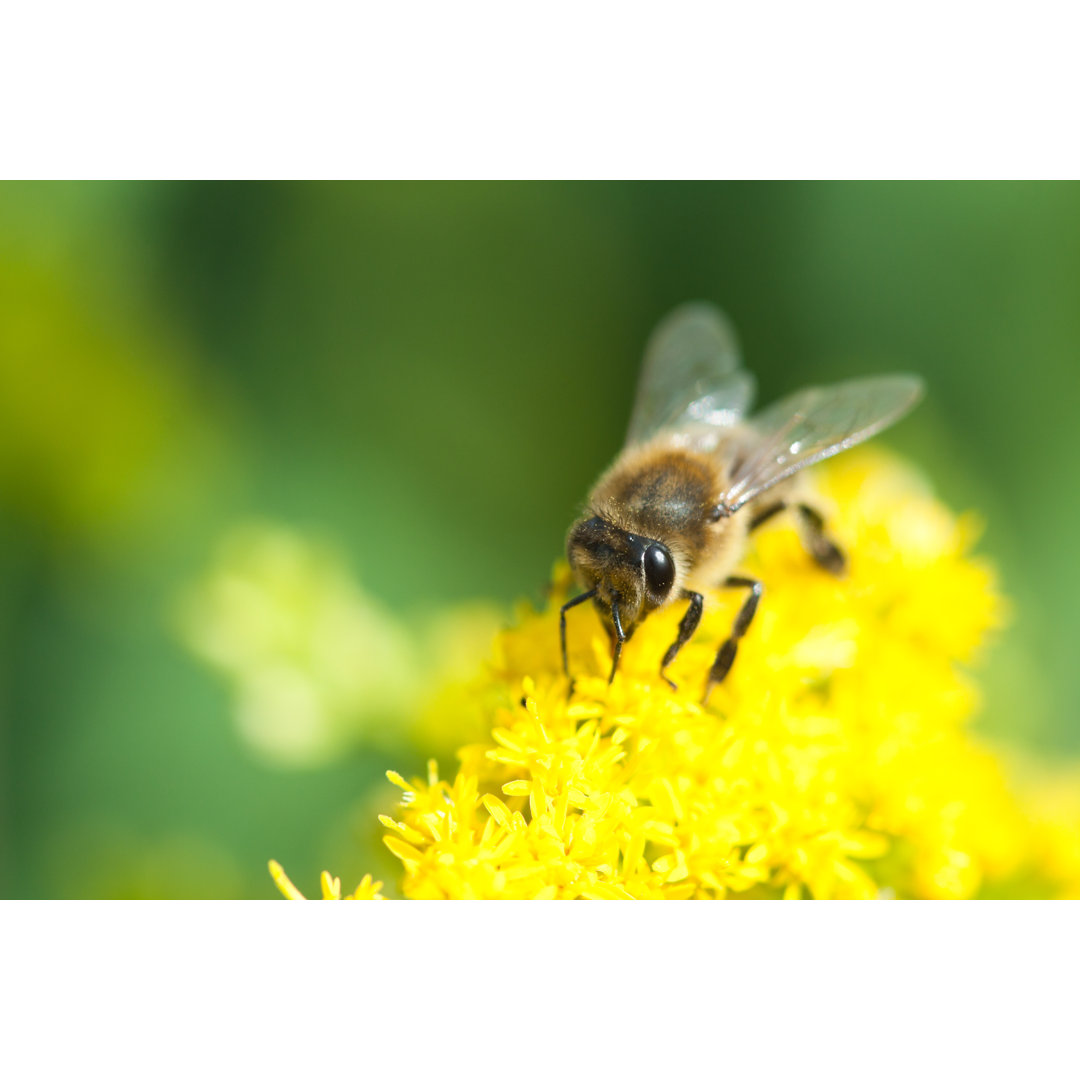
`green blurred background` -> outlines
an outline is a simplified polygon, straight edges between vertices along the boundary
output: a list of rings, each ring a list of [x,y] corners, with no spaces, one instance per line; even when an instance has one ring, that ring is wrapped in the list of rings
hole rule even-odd
[[[514,599],[539,596],[578,502],[622,441],[645,337],[667,309],[689,298],[713,299],[733,316],[765,401],[810,382],[892,370],[919,370],[930,385],[927,401],[884,440],[918,462],[953,508],[975,508],[988,524],[981,548],[1000,563],[1014,622],[987,657],[982,730],[1052,757],[1080,754],[1080,668],[1072,654],[1080,635],[1076,414],[1080,399],[1080,186],[1069,184],[135,184],[0,184],[0,894],[10,897],[271,897],[266,859],[276,857],[307,892],[327,866],[351,885],[368,869],[395,880],[374,816],[395,801],[383,771],[420,772],[429,749],[404,719],[426,701],[418,688],[468,663],[447,654],[445,624],[473,618],[477,650]]]

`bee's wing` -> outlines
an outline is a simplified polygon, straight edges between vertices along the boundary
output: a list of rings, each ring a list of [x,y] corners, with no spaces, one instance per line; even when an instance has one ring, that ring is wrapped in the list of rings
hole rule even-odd
[[[896,421],[916,404],[923,392],[922,379],[912,375],[891,375],[850,380],[826,387],[810,387],[785,398],[753,417],[749,423],[750,439],[746,455],[735,468],[723,501],[727,510],[732,512],[795,472],[864,441]]]
[[[627,437],[627,445],[644,442],[665,428],[678,428],[708,431],[737,422],[751,405],[755,387],[753,376],[742,369],[735,335],[725,316],[709,303],[697,302],[680,306],[667,316],[655,329],[649,341]]]

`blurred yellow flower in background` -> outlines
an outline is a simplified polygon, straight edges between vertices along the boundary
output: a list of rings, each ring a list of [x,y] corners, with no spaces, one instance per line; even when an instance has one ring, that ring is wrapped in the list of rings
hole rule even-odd
[[[226,678],[235,698],[234,719],[242,739],[264,758],[282,767],[313,768],[338,759],[361,741],[397,747],[416,732],[428,747],[438,744],[440,729],[430,718],[469,708],[451,702],[452,690],[497,629],[499,615],[488,605],[475,605],[426,614],[418,621],[405,620],[374,599],[354,578],[343,555],[333,546],[272,522],[251,522],[235,526],[222,538],[209,568],[179,597],[177,620],[182,638],[192,652]]]
[[[571,668],[579,676],[569,699],[559,654],[557,616],[572,583],[562,566],[544,610],[521,609],[480,676],[456,692],[485,711],[488,726],[479,740],[460,749],[457,776],[440,780],[433,761],[426,779],[389,778],[403,791],[400,811],[384,818],[387,847],[403,864],[403,893],[412,898],[714,898],[734,896],[841,898],[1075,894],[1080,878],[1080,802],[1067,782],[1026,784],[1041,797],[1014,794],[1002,758],[968,730],[980,696],[965,667],[1005,614],[992,567],[970,553],[978,531],[972,519],[948,513],[911,469],[874,450],[844,455],[816,471],[831,531],[850,558],[844,578],[824,574],[807,556],[790,524],[778,518],[756,532],[744,569],[765,583],[765,598],[730,674],[702,706],[705,673],[732,623],[740,597],[719,590],[708,598],[700,631],[668,671],[680,687],[674,693],[658,675],[659,660],[675,635],[681,609],[662,610],[644,622],[624,651],[622,666],[609,687],[609,641],[591,610],[569,620]]]
[[[244,739],[264,756],[281,764],[315,766],[333,759],[354,737],[357,715],[363,713],[372,735],[378,721],[399,713],[411,699],[415,663],[410,640],[398,623],[351,579],[343,560],[333,549],[271,524],[252,523],[236,527],[222,539],[212,567],[188,591],[180,606],[180,623],[184,640],[195,653],[226,676],[235,688],[237,724]]]

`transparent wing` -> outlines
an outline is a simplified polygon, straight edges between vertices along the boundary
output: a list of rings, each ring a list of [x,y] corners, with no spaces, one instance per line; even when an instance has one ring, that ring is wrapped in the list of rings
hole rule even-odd
[[[665,428],[699,427],[706,429],[731,425],[740,419],[751,405],[755,386],[753,376],[742,369],[735,335],[725,316],[710,304],[699,302],[679,306],[656,327],[649,341],[627,437],[627,445],[646,441]]]
[[[749,424],[751,434],[748,454],[736,467],[723,500],[727,510],[733,512],[750,500],[797,471],[860,443],[892,424],[912,408],[922,395],[923,381],[914,375],[893,375],[852,380],[820,388],[810,387],[785,398],[753,417]]]

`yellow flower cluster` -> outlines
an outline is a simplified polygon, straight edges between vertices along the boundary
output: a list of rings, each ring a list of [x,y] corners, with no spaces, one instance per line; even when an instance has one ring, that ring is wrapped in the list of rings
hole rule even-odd
[[[352,575],[343,556],[332,547],[281,525],[252,522],[232,528],[222,539],[212,565],[178,597],[176,620],[182,639],[193,653],[226,677],[234,695],[234,723],[249,746],[274,765],[298,768],[323,766],[351,752],[359,742],[380,743],[399,752],[407,734],[438,744],[428,715],[448,699],[449,674],[474,670],[477,644],[489,642],[499,620],[493,611],[476,605],[429,613],[420,626],[401,619],[377,602]],[[433,671],[444,677],[440,701],[430,702],[422,674]]]
[[[461,750],[454,780],[440,780],[433,763],[426,779],[389,778],[404,791],[398,819],[383,816],[387,846],[404,864],[404,895],[414,898],[475,898],[966,897],[1021,878],[1036,896],[1066,893],[1080,881],[1080,842],[1052,814],[1036,821],[1011,795],[998,757],[974,740],[966,727],[979,699],[962,667],[1003,615],[992,569],[969,553],[976,530],[971,520],[950,515],[909,470],[877,452],[845,455],[819,470],[820,494],[831,532],[848,554],[849,570],[841,579],[825,573],[806,555],[790,523],[779,517],[757,531],[742,567],[765,584],[764,598],[728,678],[701,704],[705,675],[743,597],[723,590],[707,597],[702,627],[668,672],[680,685],[675,692],[657,675],[661,656],[674,638],[681,610],[662,611],[648,618],[626,647],[615,682],[609,687],[610,645],[593,611],[580,608],[569,617],[570,662],[577,679],[570,697],[559,654],[558,611],[571,585],[566,568],[558,571],[549,604],[540,612],[525,610],[496,643],[495,657],[471,691],[476,701],[493,702],[489,738]]]
[[[372,880],[371,875],[365,875],[360,884],[354,892],[342,897],[340,879],[332,876],[324,870],[321,877],[322,898],[326,900],[383,900],[381,894],[382,882]],[[269,871],[275,883],[286,898],[297,900],[307,899],[286,875],[283,868],[274,859],[269,862]]]

